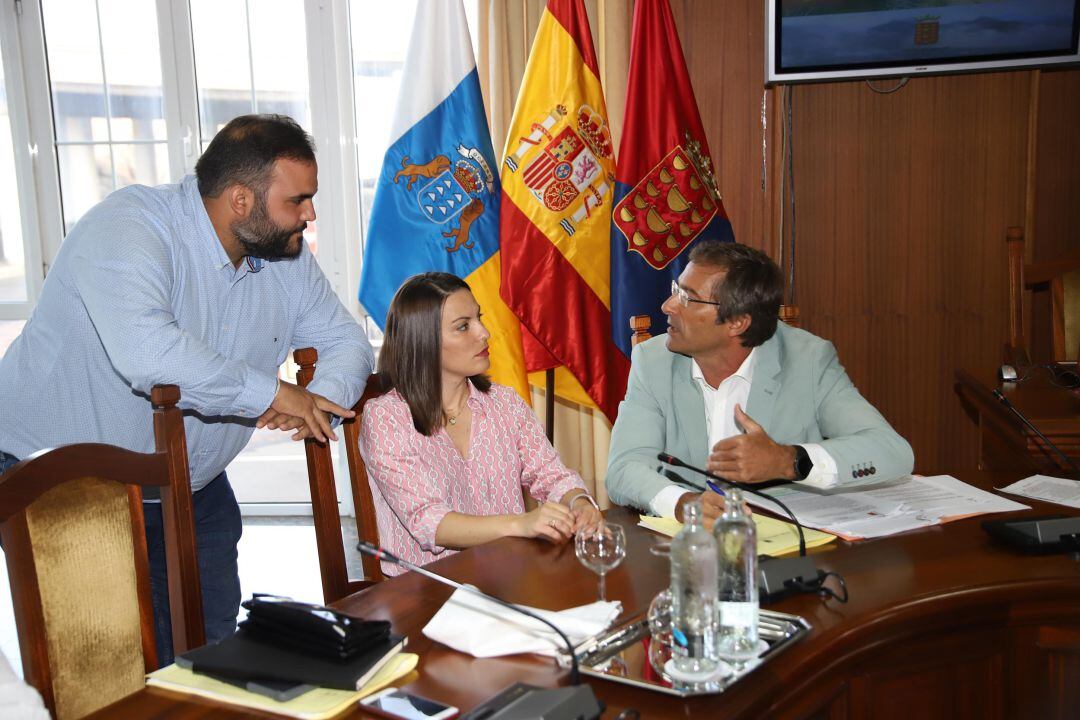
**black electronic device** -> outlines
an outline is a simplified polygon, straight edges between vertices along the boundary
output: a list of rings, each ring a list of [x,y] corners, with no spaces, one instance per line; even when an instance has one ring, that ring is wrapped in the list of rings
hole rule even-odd
[[[361,540],[357,545],[358,550],[377,559],[401,566],[445,585],[465,591],[532,618],[551,628],[562,640],[566,646],[571,666],[570,675],[571,687],[552,689],[542,689],[526,686],[512,685],[502,691],[495,699],[511,693],[515,696],[510,702],[493,710],[492,714],[481,716],[488,720],[599,720],[604,708],[596,698],[590,686],[581,684],[577,659],[573,645],[563,631],[553,623],[528,609],[506,601],[467,585],[457,582],[400,558],[370,543]]]
[[[983,529],[993,537],[1010,546],[1030,554],[1048,554],[1064,552],[1080,552],[1080,517],[1055,515],[1005,520],[987,521],[982,523]]]

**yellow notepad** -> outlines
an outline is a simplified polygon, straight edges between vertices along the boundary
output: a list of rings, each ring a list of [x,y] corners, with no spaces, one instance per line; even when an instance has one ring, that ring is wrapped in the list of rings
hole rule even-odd
[[[335,717],[352,707],[359,699],[380,689],[411,672],[418,663],[419,655],[408,653],[399,653],[392,658],[358,691],[353,691],[325,688],[316,688],[286,702],[282,702],[180,667],[173,664],[152,673],[147,677],[147,685],[208,698],[222,702],[307,720],[322,720]]]
[[[793,524],[755,513],[752,517],[757,529],[758,553],[772,557],[799,551],[798,532]],[[639,525],[673,538],[682,528],[682,523],[672,518],[663,518],[641,515]],[[804,528],[806,547],[811,548],[826,544],[837,539],[834,535],[809,528]]]

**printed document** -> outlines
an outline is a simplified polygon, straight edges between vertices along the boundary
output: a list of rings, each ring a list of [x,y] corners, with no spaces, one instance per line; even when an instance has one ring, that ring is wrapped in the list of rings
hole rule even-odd
[[[765,491],[786,504],[802,524],[851,539],[881,537],[973,515],[1022,510],[1029,507],[979,489],[950,476],[943,475],[931,477],[907,476],[883,483],[834,488],[827,490],[787,485]],[[746,499],[753,505],[784,514],[777,504],[749,494]]]
[[[1000,489],[1001,491],[1030,498],[1063,505],[1075,508],[1080,508],[1080,481],[1043,475],[1035,475]]]

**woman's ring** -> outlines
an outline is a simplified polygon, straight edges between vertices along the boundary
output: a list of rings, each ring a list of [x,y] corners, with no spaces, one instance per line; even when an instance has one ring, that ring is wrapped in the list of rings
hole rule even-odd
[[[554,528],[558,525],[557,524],[555,520],[549,520],[548,524],[549,524],[550,527]]]

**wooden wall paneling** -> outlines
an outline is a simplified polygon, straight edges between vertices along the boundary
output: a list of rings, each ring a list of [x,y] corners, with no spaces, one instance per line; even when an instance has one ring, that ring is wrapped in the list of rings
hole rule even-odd
[[[1023,217],[1026,155],[1028,73],[1001,73],[913,79],[895,94],[876,94],[862,82],[804,85],[794,88],[797,280],[805,328],[832,340],[856,385],[914,445],[917,469],[930,472],[974,464],[976,428],[964,418],[951,387],[955,367],[997,365],[1004,331],[1005,264],[1000,241],[1004,226]]]
[[[1029,261],[1051,260],[1080,245],[1080,154],[1080,140],[1076,133],[1077,119],[1080,115],[1080,70],[1041,71],[1037,122],[1035,131],[1037,135],[1033,227],[1026,228],[1030,250]],[[1033,361],[1052,360],[1052,344],[1050,333],[1048,292],[1030,294],[1029,339]]]
[[[671,6],[713,158],[724,203],[738,241],[775,254],[777,242],[769,236],[772,220],[772,178],[762,187],[762,149],[761,104],[764,91],[764,10],[759,0],[672,0]],[[767,148],[766,167],[771,166],[772,152],[780,152],[770,144]]]

